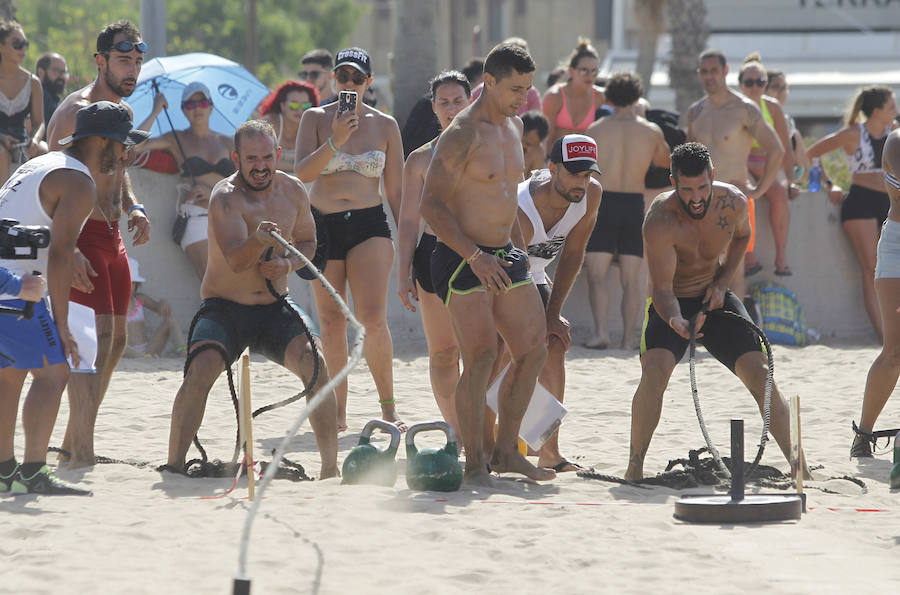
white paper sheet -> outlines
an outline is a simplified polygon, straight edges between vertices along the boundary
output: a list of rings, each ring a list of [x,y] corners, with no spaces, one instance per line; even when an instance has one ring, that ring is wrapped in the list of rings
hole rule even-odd
[[[70,368],[74,373],[96,373],[95,362],[97,351],[97,338],[95,322],[95,314],[92,308],[69,301],[68,325],[78,346],[78,352],[81,359],[77,368],[72,365],[71,356],[69,360]]]
[[[568,412],[567,408],[561,403],[544,387],[538,382],[522,421],[520,428],[519,435],[532,449],[538,450],[560,425],[562,420]],[[488,406],[496,413],[498,409],[498,393],[502,381],[509,369],[508,365],[498,376],[494,383],[488,388],[486,401]]]

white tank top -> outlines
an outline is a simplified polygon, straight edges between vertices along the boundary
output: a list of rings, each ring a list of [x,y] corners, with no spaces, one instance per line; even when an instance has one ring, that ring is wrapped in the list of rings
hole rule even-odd
[[[61,169],[70,169],[84,173],[93,182],[89,169],[81,162],[62,151],[52,151],[24,163],[17,169],[0,189],[0,219],[14,219],[19,221],[21,225],[51,226],[52,219],[44,210],[40,202],[39,190],[43,179],[51,172]],[[0,259],[0,266],[5,268],[18,275],[39,271],[46,278],[49,249],[38,249],[38,258],[34,260],[8,260]]]
[[[532,275],[536,284],[547,284],[545,269],[548,264],[553,261],[562,248],[569,232],[582,218],[585,214],[587,209],[587,196],[579,202],[570,204],[562,218],[551,228],[547,230],[534,203],[531,193],[530,186],[533,180],[537,180],[549,175],[549,170],[540,170],[535,172],[531,178],[520,183],[518,187],[518,206],[530,220],[533,228],[533,234],[528,246],[528,251]]]

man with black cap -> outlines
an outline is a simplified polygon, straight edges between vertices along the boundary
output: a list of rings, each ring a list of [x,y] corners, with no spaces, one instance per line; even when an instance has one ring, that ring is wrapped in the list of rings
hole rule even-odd
[[[431,269],[436,291],[448,306],[463,361],[463,370],[455,394],[459,425],[466,451],[465,480],[468,484],[493,485],[486,467],[483,432],[487,385],[497,357],[497,332],[504,338],[512,361],[500,389],[497,440],[489,460],[492,471],[518,473],[539,481],[555,478],[553,470],[536,467],[517,451],[519,428],[547,355],[545,314],[530,272],[517,217],[516,191],[525,167],[521,140],[523,124],[516,114],[533,82],[534,61],[523,48],[507,43],[496,46],[486,59],[484,92],[476,101],[460,112],[442,134],[426,176],[421,207],[423,217],[439,238],[431,257]]]
[[[531,271],[546,310],[548,358],[537,380],[562,403],[564,394],[565,380],[565,355],[571,342],[570,325],[561,315],[561,311],[584,260],[586,246],[594,228],[603,189],[592,174],[601,174],[597,162],[597,145],[589,136],[570,134],[557,139],[552,148],[548,168],[534,171],[531,178],[518,184],[518,223],[527,246]],[[559,452],[557,431],[544,444],[539,453],[538,465],[559,472],[585,470],[580,466],[567,460]],[[553,281],[544,269],[560,254]]]
[[[78,246],[86,260],[77,261],[75,266],[90,269],[92,288],[85,292],[73,289],[71,300],[94,309],[98,343],[96,374],[77,374],[69,383],[68,392],[72,410],[62,448],[71,455],[69,462],[72,467],[94,464],[93,425],[113,371],[123,355],[127,342],[127,310],[131,289],[131,283],[126,252],[119,228],[119,220],[123,212],[127,213],[128,230],[133,232],[132,245],[137,246],[149,241],[150,223],[143,205],[137,203],[123,162],[115,171],[96,178],[98,200],[79,237]],[[76,126],[76,112],[90,103],[103,100],[122,105],[133,119],[132,108],[121,100],[134,91],[147,48],[138,29],[129,21],[119,21],[109,25],[98,35],[94,57],[98,73],[94,82],[68,96],[57,109],[48,126],[49,149],[61,150],[60,140],[72,134]]]
[[[78,347],[68,326],[69,290],[73,285],[87,290],[88,278],[78,276],[74,261],[79,232],[97,202],[96,177],[112,173],[124,165],[127,147],[144,140],[149,134],[132,128],[130,112],[122,105],[101,101],[83,108],[77,112],[75,133],[60,142],[67,148],[37,157],[20,166],[0,190],[0,219],[12,217],[24,225],[48,226],[51,230],[48,250],[39,249],[37,260],[0,260],[0,266],[18,274],[35,271],[46,276],[49,290],[50,308],[45,297],[33,304],[33,315],[28,319],[0,314],[0,474],[0,491],[19,493],[89,495],[87,491],[68,486],[51,475],[46,463],[47,447],[56,418],[62,393],[69,376],[68,357],[76,367],[80,359]],[[16,462],[13,444],[19,397],[28,372],[34,377],[23,408],[25,447],[22,465]],[[22,310],[26,303],[0,295],[0,306]]]

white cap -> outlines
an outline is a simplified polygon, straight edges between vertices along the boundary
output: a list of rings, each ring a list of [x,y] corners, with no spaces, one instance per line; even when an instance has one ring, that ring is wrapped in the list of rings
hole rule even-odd
[[[128,257],[131,275],[131,281],[139,283],[147,280],[141,276],[139,270],[139,262],[135,259],[131,257]]]
[[[193,95],[197,93],[201,93],[209,100],[211,100],[211,96],[208,88],[203,83],[195,81],[186,86],[182,94],[182,103],[185,103]]]

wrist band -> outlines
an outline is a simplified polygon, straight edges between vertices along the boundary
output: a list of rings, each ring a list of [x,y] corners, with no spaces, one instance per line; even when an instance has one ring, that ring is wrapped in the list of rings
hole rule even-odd
[[[329,146],[334,153],[339,153],[340,151],[339,150],[333,143],[332,137],[329,137],[327,141],[328,146]]]
[[[140,210],[145,216],[147,213],[145,207],[141,204],[135,204],[130,207],[128,211],[129,215],[135,211],[136,210]]]
[[[469,257],[465,259],[467,264],[471,265],[483,252],[481,248],[477,248],[475,252]]]

